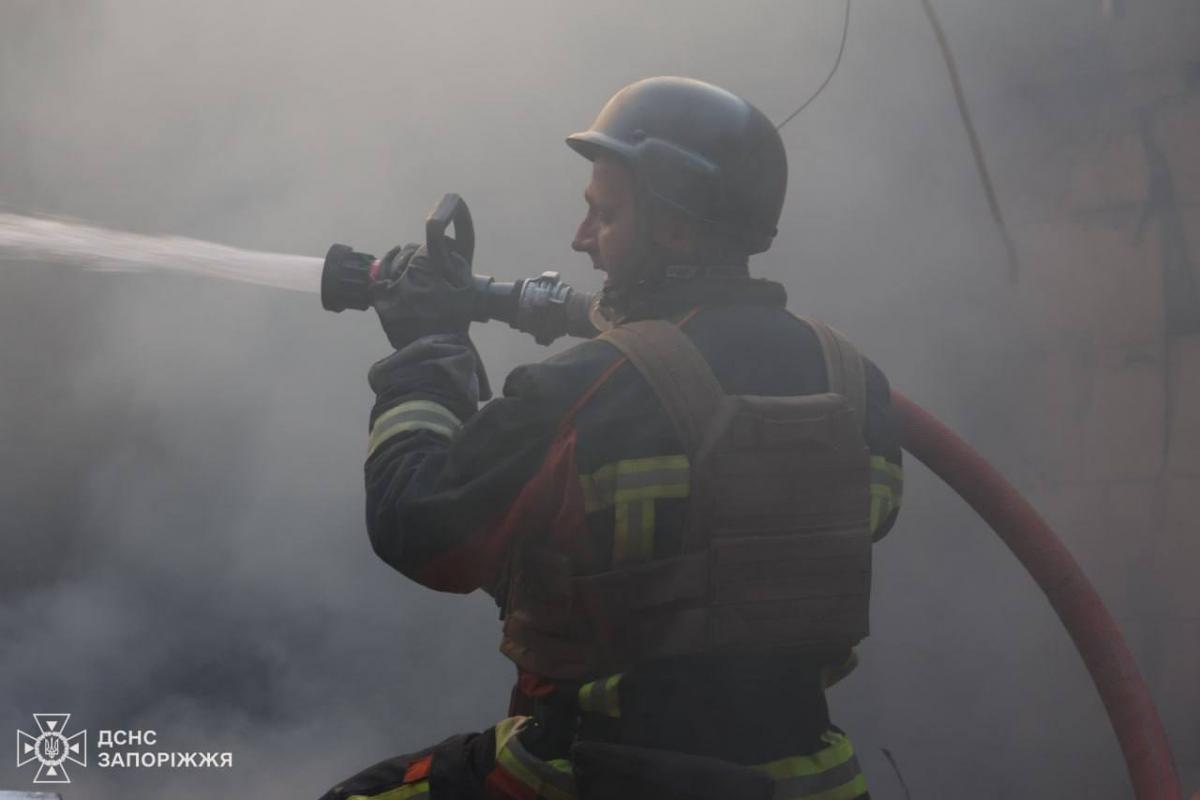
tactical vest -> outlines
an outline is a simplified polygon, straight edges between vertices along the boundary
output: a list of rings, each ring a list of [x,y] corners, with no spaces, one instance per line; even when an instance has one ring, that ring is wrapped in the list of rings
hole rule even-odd
[[[681,555],[621,567],[599,574],[572,576],[566,556],[543,544],[528,541],[514,554],[502,651],[524,669],[546,677],[575,680],[616,673],[647,660],[733,648],[760,649],[778,648],[825,653],[851,647],[867,635],[872,541],[869,526],[869,454],[864,440],[865,378],[861,356],[841,335],[822,323],[804,319],[820,340],[829,381],[828,393],[777,397],[726,395],[699,350],[676,325],[659,319],[624,324],[603,334],[645,378],[671,419],[690,461],[689,508]]]

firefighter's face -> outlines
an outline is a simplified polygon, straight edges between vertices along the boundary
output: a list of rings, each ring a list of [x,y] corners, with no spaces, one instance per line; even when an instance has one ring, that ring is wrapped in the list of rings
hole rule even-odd
[[[576,251],[587,253],[591,258],[594,268],[606,272],[606,286],[619,285],[631,279],[640,259],[636,259],[637,237],[635,187],[633,175],[625,165],[612,157],[600,156],[594,160],[591,179],[584,193],[587,204],[587,212],[576,233],[571,247]]]

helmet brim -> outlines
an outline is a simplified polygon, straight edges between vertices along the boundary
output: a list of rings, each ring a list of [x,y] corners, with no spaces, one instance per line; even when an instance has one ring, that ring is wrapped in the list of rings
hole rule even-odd
[[[566,144],[589,161],[595,161],[597,157],[604,155],[613,156],[627,163],[632,164],[636,161],[636,148],[626,143],[600,132],[592,130],[572,134],[566,138]]]

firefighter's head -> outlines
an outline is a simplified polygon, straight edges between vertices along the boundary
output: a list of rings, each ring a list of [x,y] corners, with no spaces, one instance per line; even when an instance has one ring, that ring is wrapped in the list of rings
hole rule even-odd
[[[746,100],[710,84],[685,78],[662,77],[643,80],[621,89],[604,107],[589,130],[569,136],[566,143],[593,162],[593,174],[585,194],[589,209],[575,236],[573,247],[590,255],[595,267],[607,273],[606,285],[621,287],[662,276],[670,267],[689,267],[688,275],[702,273],[708,267],[744,266],[749,256],[768,249],[775,234],[786,190],[787,168],[783,144],[773,124]]]

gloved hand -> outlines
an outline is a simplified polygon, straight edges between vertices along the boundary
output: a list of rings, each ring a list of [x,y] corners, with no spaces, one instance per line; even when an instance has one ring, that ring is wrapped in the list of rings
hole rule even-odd
[[[452,240],[447,240],[450,264],[437,265],[424,246],[410,243],[393,249],[381,260],[379,274],[370,286],[372,302],[392,346],[398,350],[422,337],[435,334],[466,333],[472,318],[473,298],[470,264],[455,252]]]

